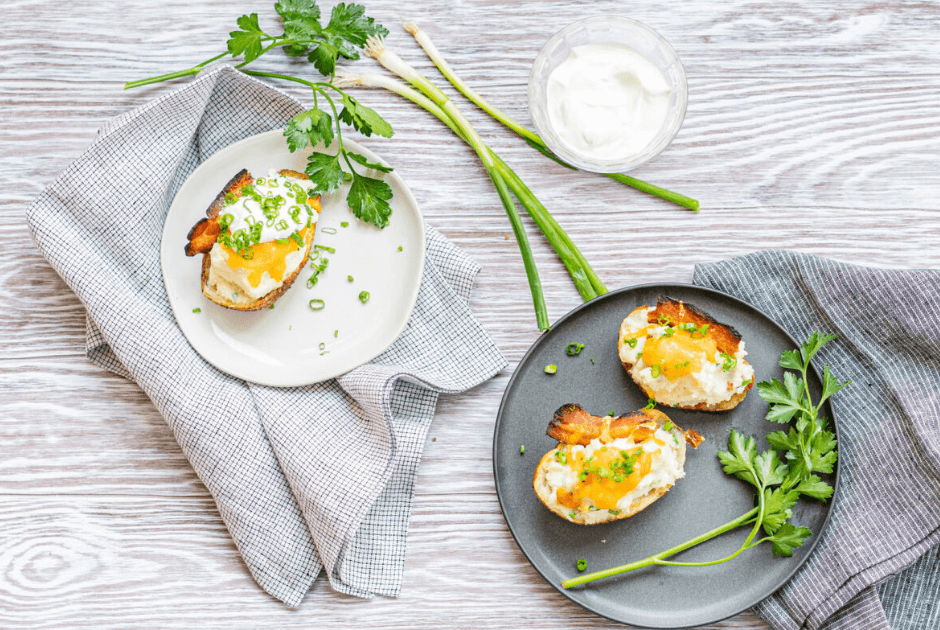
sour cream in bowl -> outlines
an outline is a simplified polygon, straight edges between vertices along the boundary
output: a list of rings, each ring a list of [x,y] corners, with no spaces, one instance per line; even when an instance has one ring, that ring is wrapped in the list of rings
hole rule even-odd
[[[563,160],[581,169],[597,172],[622,172],[638,167],[662,152],[676,136],[684,118],[688,97],[686,76],[676,53],[659,34],[641,23],[623,17],[599,17],[585,19],[570,25],[551,38],[534,61],[528,88],[529,105],[534,124],[547,145]]]

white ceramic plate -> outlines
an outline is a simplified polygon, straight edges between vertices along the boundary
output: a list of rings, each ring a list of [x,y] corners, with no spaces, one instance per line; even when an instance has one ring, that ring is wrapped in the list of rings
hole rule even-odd
[[[214,367],[239,378],[267,386],[304,386],[336,377],[373,359],[392,344],[405,327],[416,301],[424,267],[425,237],[423,217],[410,190],[395,172],[383,176],[393,189],[391,224],[383,230],[357,220],[345,204],[348,185],[323,197],[314,245],[334,247],[337,253],[319,252],[329,258],[329,266],[312,289],[305,286],[312,272],[309,263],[289,290],[275,303],[275,308],[241,313],[214,304],[201,294],[200,274],[202,256],[187,257],[184,252],[186,236],[224,186],[243,167],[256,176],[266,176],[271,169],[291,169],[304,172],[310,149],[291,154],[279,129],[244,139],[215,153],[191,174],[175,197],[166,217],[161,245],[161,264],[168,298],[180,328],[194,349]],[[348,139],[346,147],[381,163],[379,157]],[[310,299],[322,299],[326,306],[317,312],[310,309]],[[365,289],[371,296],[364,304],[358,296]]]

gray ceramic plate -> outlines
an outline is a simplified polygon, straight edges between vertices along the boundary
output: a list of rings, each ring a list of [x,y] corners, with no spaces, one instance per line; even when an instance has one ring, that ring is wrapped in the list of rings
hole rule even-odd
[[[725,294],[688,285],[646,285],[614,291],[573,310],[537,341],[521,361],[507,387],[498,414],[494,438],[494,468],[496,487],[503,515],[521,550],[544,578],[568,598],[590,611],[619,622],[654,628],[675,628],[711,623],[739,613],[767,597],[786,582],[809,555],[827,521],[831,504],[803,500],[796,506],[793,522],[809,527],[815,535],[790,558],[774,558],[768,544],[746,552],[729,562],[709,567],[652,567],[569,590],[561,589],[560,580],[577,575],[576,561],[585,558],[590,572],[641,559],[685,541],[736,518],[753,508],[753,487],[722,472],[715,452],[726,449],[730,428],[759,437],[782,427],[764,420],[767,406],[753,390],[735,410],[713,413],[663,409],[680,427],[698,430],[707,440],[696,450],[689,449],[685,478],[656,503],[632,518],[596,526],[578,526],[553,515],[536,499],[531,482],[539,458],[557,444],[544,433],[554,411],[564,403],[579,402],[596,415],[641,409],[648,400],[621,367],[615,342],[621,320],[636,307],[655,303],[658,295],[665,295],[693,304],[742,333],[757,379],[782,378],[783,369],[776,365],[782,351],[799,346],[779,325],[754,308]],[[725,557],[737,549],[748,533],[741,528],[675,557],[687,561],[705,561]],[[586,345],[578,357],[566,357],[565,348],[571,341]],[[819,375],[810,376],[812,395],[819,396]],[[551,377],[542,371],[547,364],[557,364],[557,373]],[[822,413],[835,421],[827,403]],[[759,439],[759,449],[767,448],[766,441]]]

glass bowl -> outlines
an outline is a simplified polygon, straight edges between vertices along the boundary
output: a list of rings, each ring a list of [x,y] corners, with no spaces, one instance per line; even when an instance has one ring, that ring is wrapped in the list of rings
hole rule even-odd
[[[541,50],[533,64],[528,85],[528,97],[530,113],[537,130],[550,149],[564,161],[582,170],[604,173],[624,172],[638,167],[660,154],[672,141],[683,123],[688,101],[688,85],[683,67],[675,51],[663,37],[646,25],[625,17],[606,16],[587,18],[573,23],[554,35]],[[658,133],[639,153],[612,160],[602,160],[580,154],[562,140],[552,126],[548,109],[548,80],[553,70],[569,57],[572,48],[580,45],[604,43],[619,44],[633,49],[649,60],[662,72],[670,87],[667,117]]]

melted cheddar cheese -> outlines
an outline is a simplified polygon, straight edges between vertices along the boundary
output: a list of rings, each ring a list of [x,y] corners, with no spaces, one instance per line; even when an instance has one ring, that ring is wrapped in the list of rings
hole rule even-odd
[[[248,282],[253,287],[258,287],[265,272],[275,281],[279,283],[283,281],[286,268],[286,259],[287,255],[301,248],[294,239],[287,239],[286,243],[271,241],[257,244],[251,247],[251,259],[246,259],[230,248],[221,247],[228,254],[227,263],[231,269],[246,269]],[[306,243],[313,228],[305,228],[298,231]]]

